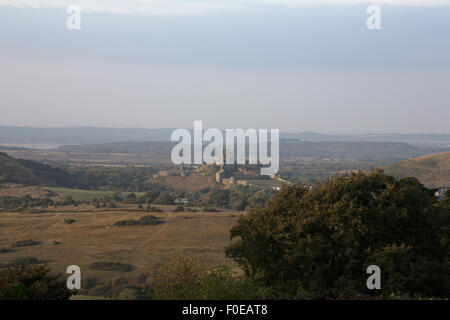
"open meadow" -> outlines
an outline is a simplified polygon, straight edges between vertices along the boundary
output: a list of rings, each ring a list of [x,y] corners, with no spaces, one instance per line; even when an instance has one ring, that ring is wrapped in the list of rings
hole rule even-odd
[[[125,206],[115,209],[97,209],[87,205],[82,205],[44,210],[31,210],[20,212],[0,212],[0,267],[6,267],[26,258],[31,261],[33,257],[41,263],[47,263],[52,271],[64,275],[69,265],[78,265],[81,269],[83,279],[95,279],[95,282],[104,283],[119,277],[133,279],[146,272],[151,272],[160,263],[167,259],[180,256],[199,258],[213,265],[227,263],[224,253],[224,247],[230,243],[229,232],[242,213],[229,211],[209,213],[203,212],[173,212],[174,206],[158,206],[163,212],[148,212],[136,209],[136,206]],[[114,226],[115,222],[132,219],[136,220],[149,215],[159,218],[160,224],[153,225]]]

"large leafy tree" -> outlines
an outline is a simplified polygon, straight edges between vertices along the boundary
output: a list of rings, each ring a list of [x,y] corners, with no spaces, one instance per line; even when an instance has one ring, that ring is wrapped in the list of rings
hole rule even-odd
[[[354,297],[362,295],[373,295],[430,296],[448,297],[450,293],[448,233],[449,207],[437,202],[431,190],[426,189],[415,177],[397,180],[378,170],[368,173],[358,172],[335,177],[311,190],[302,185],[285,187],[262,208],[250,210],[247,216],[241,218],[231,232],[231,238],[238,238],[226,251],[227,255],[235,259],[244,269],[248,276],[257,277],[279,297]],[[374,264],[381,268],[382,289],[369,291],[366,286],[366,268]]]
[[[0,300],[67,300],[74,293],[68,289],[64,280],[58,277],[50,275],[50,270],[47,266],[37,264],[35,265],[25,265],[17,266],[3,270],[0,274]]]

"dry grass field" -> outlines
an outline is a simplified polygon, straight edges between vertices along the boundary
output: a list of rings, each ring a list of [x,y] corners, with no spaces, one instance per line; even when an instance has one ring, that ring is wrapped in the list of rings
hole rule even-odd
[[[48,264],[54,272],[64,274],[68,265],[79,265],[82,272],[82,278],[93,277],[106,281],[115,277],[133,278],[144,272],[150,272],[158,264],[171,257],[182,255],[208,260],[211,264],[226,263],[227,260],[224,255],[224,247],[230,243],[229,231],[242,213],[232,212],[207,213],[201,212],[196,213],[184,212],[172,213],[173,207],[161,206],[165,212],[150,213],[129,208],[107,209],[93,209],[91,205],[90,206],[66,207],[43,212],[35,211],[15,213],[9,212],[0,212],[0,249],[7,248],[8,252],[0,253],[0,265],[7,266],[17,258],[32,257]],[[158,225],[136,226],[112,226],[116,222],[121,220],[136,219],[146,215],[154,215],[164,222]],[[93,262],[117,262],[132,265],[134,269],[128,272],[93,270],[90,267]],[[29,239],[39,242],[39,244],[28,246],[13,246],[16,242]],[[75,220],[69,224],[65,222],[66,217]]]

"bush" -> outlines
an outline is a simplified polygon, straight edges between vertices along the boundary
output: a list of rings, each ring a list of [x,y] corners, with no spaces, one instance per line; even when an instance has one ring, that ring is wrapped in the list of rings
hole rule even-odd
[[[0,300],[67,300],[74,292],[67,289],[65,280],[49,275],[50,271],[45,265],[33,265],[31,266],[19,266],[7,269],[1,272],[0,273]]]
[[[112,298],[111,285],[110,283],[105,283],[107,284],[101,284],[97,285],[93,288],[87,291],[90,296],[96,296],[107,297]]]
[[[173,204],[175,199],[168,193],[170,192],[161,192],[159,196],[154,200],[154,203],[159,204],[165,205],[169,205]]]
[[[170,260],[163,264],[155,271],[148,275],[145,282],[140,288],[147,298],[161,300],[203,300],[250,299],[265,298],[264,290],[259,287],[247,278],[235,274],[230,266],[222,266],[209,270],[204,262],[190,258],[177,258]]]
[[[130,193],[129,195],[128,193],[127,199],[126,197],[125,203],[132,204],[136,203],[136,199],[137,201],[135,193]]]
[[[136,300],[140,298],[139,292],[137,289],[133,288],[125,288],[121,290],[117,297],[117,299],[122,300]]]
[[[164,211],[156,207],[152,206],[148,206],[147,209],[148,212],[162,212]]]
[[[138,221],[133,219],[128,219],[130,220],[121,220],[114,223],[113,226],[131,226],[138,225],[139,223]]]
[[[41,244],[41,242],[39,241],[35,241],[31,239],[26,239],[28,240],[23,240],[16,242],[12,244],[13,247],[17,247],[32,246]]]
[[[87,284],[83,293],[92,296],[104,297],[113,299],[126,300],[135,300],[141,298],[138,289],[128,283],[128,280],[122,277],[116,277],[105,282],[99,282],[98,279],[92,278]]]
[[[11,267],[18,266],[24,266],[28,265],[39,264],[39,260],[37,258],[33,257],[19,257],[10,262],[9,264]]]
[[[109,271],[128,272],[134,270],[134,267],[131,265],[118,262],[107,262],[101,261],[99,262],[95,262],[90,265],[90,269],[97,270],[105,271]]]
[[[68,195],[64,197],[61,202],[60,205],[65,206],[76,204],[76,201],[71,197],[73,196]]]
[[[88,290],[94,288],[99,283],[99,279],[97,278],[92,277],[84,278],[82,276],[81,282],[82,280],[82,286],[83,290]]]
[[[185,206],[179,205],[176,207],[175,208],[173,212],[181,212],[185,211],[184,208],[184,207]]]
[[[249,210],[249,215],[240,217],[237,225],[231,230],[231,237],[240,239],[228,248],[225,252],[241,265],[249,277],[258,277],[280,297],[353,297],[363,295],[375,295],[386,297],[391,295],[417,297],[450,297],[450,268],[448,244],[448,234],[450,210],[437,203],[432,192],[424,187],[414,178],[408,178],[397,181],[378,170],[367,174],[361,172],[339,176],[310,191],[302,185],[285,187],[263,208]],[[366,268],[373,264],[380,266],[382,275],[382,290],[369,291],[366,286]]]
[[[157,225],[163,223],[160,219],[154,216],[149,215],[141,217],[138,221],[140,226],[141,225]]]
[[[153,202],[156,198],[157,199],[160,194],[160,191],[158,190],[149,190],[151,191],[147,191],[144,195],[140,197],[138,201],[141,203],[145,203],[149,204]]]
[[[115,223],[114,222],[114,226],[133,226],[138,225],[142,226],[149,225],[157,225],[163,223],[160,219],[154,216],[149,215],[141,217],[139,220],[129,219],[131,220],[122,220]]]
[[[54,204],[52,200],[47,198],[33,198],[29,195],[24,196],[20,197],[4,196],[6,197],[0,196],[0,208],[7,209],[18,209],[23,208],[40,206],[42,208],[46,208],[50,205]]]

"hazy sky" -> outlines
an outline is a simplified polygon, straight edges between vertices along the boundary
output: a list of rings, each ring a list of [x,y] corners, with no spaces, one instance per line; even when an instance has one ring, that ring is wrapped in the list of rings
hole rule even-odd
[[[227,0],[198,1],[164,0],[82,0],[78,1],[42,0],[0,0],[0,125],[31,126],[74,126],[157,127],[193,127],[193,120],[203,120],[206,127],[231,128],[276,128],[293,131],[346,132],[423,132],[450,133],[450,0],[396,0],[374,1],[369,3],[388,3],[381,6],[382,30],[372,32],[366,28],[368,2],[363,1]],[[67,4],[78,4],[82,7],[81,30],[67,30]]]

